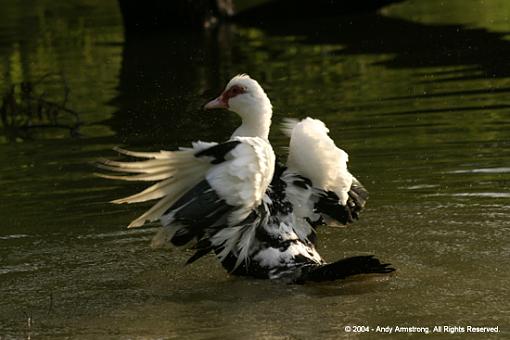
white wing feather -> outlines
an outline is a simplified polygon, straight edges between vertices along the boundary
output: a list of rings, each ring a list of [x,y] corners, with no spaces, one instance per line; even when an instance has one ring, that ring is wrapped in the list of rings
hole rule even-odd
[[[240,222],[246,218],[252,209],[260,205],[273,176],[275,160],[275,156],[271,146],[266,140],[256,137],[235,137],[231,140],[236,140],[242,142],[238,146],[231,151],[229,159],[225,162],[218,164],[207,173],[206,178],[211,186],[221,198],[225,199],[226,203],[230,205],[240,207],[229,218],[230,226]]]
[[[143,202],[156,199],[161,199],[153,207],[130,223],[127,228],[140,227],[147,221],[154,221],[158,219],[186,192],[201,181],[212,166],[209,162],[209,159],[197,158],[195,154],[209,147],[216,145],[218,143],[194,142],[192,148],[183,148],[178,151],[137,152],[116,148],[115,150],[130,157],[148,158],[148,160],[129,162],[122,162],[106,160],[102,160],[98,167],[110,171],[122,173],[128,173],[128,175],[108,175],[99,173],[95,175],[105,178],[132,181],[160,181],[137,194],[111,201],[116,204]]]
[[[231,206],[239,207],[229,217],[230,226],[238,223],[248,216],[251,211],[260,204],[273,175],[275,158],[271,145],[262,138],[254,137],[236,137],[232,139],[242,142],[228,153],[224,162],[214,165],[209,157],[195,157],[197,153],[218,144],[216,143],[194,142],[192,148],[182,148],[178,151],[142,152],[135,152],[117,148],[119,152],[129,156],[147,158],[148,160],[129,162],[103,160],[98,166],[105,170],[123,173],[123,175],[116,175],[96,174],[100,177],[130,181],[160,181],[137,194],[112,201],[117,204],[142,202],[157,199],[161,199],[153,207],[130,223],[128,227],[140,227],[147,221],[153,221],[161,218],[164,213],[181,197],[205,178],[221,199]],[[165,220],[169,224],[172,219],[170,214]]]
[[[284,129],[291,137],[287,162],[288,171],[296,173],[310,179],[315,187],[328,191],[332,191],[336,193],[340,199],[341,203],[345,205],[348,198],[348,192],[352,184],[352,176],[347,169],[348,156],[346,152],[337,147],[334,142],[328,135],[329,131],[323,122],[318,119],[307,118],[297,123],[293,122],[287,123]]]

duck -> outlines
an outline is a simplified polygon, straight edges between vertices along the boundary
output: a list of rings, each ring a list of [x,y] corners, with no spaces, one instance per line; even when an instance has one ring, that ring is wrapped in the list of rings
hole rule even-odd
[[[191,248],[194,252],[185,264],[191,264],[212,251],[226,271],[233,275],[275,280],[291,283],[333,281],[361,274],[386,274],[395,271],[389,263],[383,263],[373,255],[349,257],[332,263],[326,262],[317,251],[316,229],[322,225],[338,223],[344,225],[357,219],[368,197],[368,192],[347,169],[348,154],[336,146],[323,122],[317,119],[285,120],[281,130],[290,138],[288,157],[285,164],[278,161],[269,140],[272,115],[272,105],[266,93],[257,81],[244,73],[231,78],[219,96],[204,105],[205,110],[224,109],[234,112],[241,118],[241,124],[226,141],[221,143],[197,141],[189,147],[182,147],[175,151],[140,152],[117,148],[113,149],[123,155],[139,159],[134,161],[99,160],[97,166],[105,172],[96,174],[102,178],[129,181],[153,181],[157,182],[139,193],[111,201],[116,204],[128,204],[154,200],[160,200],[129,224],[127,228],[142,227],[145,223],[159,220],[161,227],[152,240],[152,248],[158,248],[168,245]]]

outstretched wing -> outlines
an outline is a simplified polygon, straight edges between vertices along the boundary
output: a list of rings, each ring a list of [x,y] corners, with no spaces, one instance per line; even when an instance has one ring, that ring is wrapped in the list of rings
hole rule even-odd
[[[222,228],[236,225],[241,222],[255,209],[261,204],[274,170],[274,154],[268,142],[256,137],[236,137],[223,144],[197,142],[190,148],[171,152],[141,153],[124,150],[118,150],[128,156],[149,158],[148,160],[131,162],[121,162],[104,160],[98,166],[105,170],[126,173],[122,175],[99,175],[104,178],[127,180],[156,180],[160,181],[141,192],[131,196],[113,201],[113,203],[133,203],[156,199],[161,199],[153,207],[132,222],[129,227],[141,226],[147,221],[160,220],[164,228],[155,238],[153,245],[159,245],[168,241],[177,246],[183,245],[193,240],[201,240],[213,237]]]
[[[111,201],[116,204],[145,202],[151,200],[160,199],[154,206],[129,224],[129,228],[142,226],[145,222],[157,220],[183,195],[202,180],[209,169],[213,166],[209,160],[200,158],[194,155],[217,145],[216,143],[195,142],[191,148],[183,148],[177,151],[143,152],[136,152],[117,148],[113,149],[124,155],[136,158],[145,158],[145,160],[137,161],[124,161],[102,160],[98,162],[97,167],[104,170],[123,174],[114,174],[96,173],[100,177],[128,181],[158,181],[141,192],[129,196]]]
[[[309,117],[301,121],[287,120],[284,124],[283,130],[290,138],[287,168],[282,177],[287,184],[287,196],[294,206],[300,207],[296,213],[312,222],[319,222],[321,216],[329,222],[331,218],[343,224],[347,224],[357,219],[368,198],[368,193],[358,180],[348,171],[347,166],[348,157],[347,153],[336,146],[334,142],[328,135],[329,131],[323,122]]]

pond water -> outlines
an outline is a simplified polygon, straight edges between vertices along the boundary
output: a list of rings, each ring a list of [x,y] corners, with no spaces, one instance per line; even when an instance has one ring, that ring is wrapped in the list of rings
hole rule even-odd
[[[255,26],[225,25],[205,33],[167,32],[125,39],[116,1],[82,0],[58,4],[48,0],[33,2],[6,0],[0,13],[0,91],[22,81],[37,81],[38,92],[57,101],[66,87],[70,88],[68,106],[80,114],[79,137],[72,137],[66,128],[1,129],[0,141],[0,339],[29,337],[239,339],[342,339],[368,336],[344,332],[345,325],[375,326],[499,326],[499,337],[510,337],[510,8],[508,0],[429,1],[411,0],[384,9],[378,14],[278,25]],[[92,177],[94,159],[117,156],[110,148],[120,145],[139,150],[174,149],[195,140],[225,140],[240,122],[229,112],[202,112],[200,106],[220,91],[230,76],[247,72],[265,87],[275,107],[271,141],[282,156],[287,141],[277,127],[284,117],[315,117],[325,121],[337,143],[350,154],[351,169],[372,194],[361,220],[347,228],[324,228],[319,232],[321,253],[328,261],[360,254],[374,254],[397,267],[397,274],[388,278],[296,286],[229,277],[212,256],[188,266],[183,265],[190,253],[185,250],[151,250],[148,245],[156,226],[129,231],[124,227],[148,205],[116,206],[107,203],[142,187]],[[457,334],[447,338],[484,339],[484,334]],[[382,334],[372,333],[367,337],[380,338]]]

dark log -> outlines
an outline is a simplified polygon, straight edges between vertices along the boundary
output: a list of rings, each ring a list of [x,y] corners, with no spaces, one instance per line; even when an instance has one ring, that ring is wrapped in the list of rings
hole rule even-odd
[[[181,28],[197,30],[202,29],[218,19],[232,15],[233,11],[232,0],[146,0],[142,1],[136,0],[119,0],[119,3],[123,18],[125,29],[127,33],[138,32],[144,32],[169,28]]]
[[[379,9],[390,4],[405,1],[403,0],[275,0],[264,2],[235,14],[235,19],[239,21],[257,23],[288,22],[318,18],[329,17],[343,16],[377,11]]]
[[[362,12],[370,12],[392,3],[399,2],[404,0],[260,0],[254,1],[228,0],[119,0],[120,8],[123,16],[126,33],[143,32],[168,28],[178,28],[199,30],[209,26],[216,21],[229,18],[239,21],[260,23],[281,22],[310,19],[320,17],[349,15]]]

